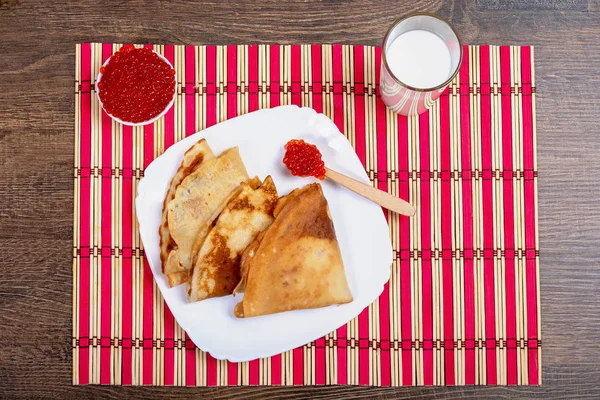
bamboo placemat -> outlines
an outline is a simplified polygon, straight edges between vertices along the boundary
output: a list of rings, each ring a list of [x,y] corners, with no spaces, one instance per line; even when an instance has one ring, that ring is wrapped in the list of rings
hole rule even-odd
[[[141,129],[118,125],[102,112],[94,92],[94,81],[102,62],[121,46],[116,44],[82,44],[76,46],[75,184],[73,274],[73,384],[174,385],[300,385],[323,384],[398,385],[541,384],[541,357],[534,62],[532,47],[466,46],[461,72],[430,112],[411,118],[391,114],[377,95],[380,61],[379,47],[330,45],[261,46],[198,46],[148,45],[169,59],[176,68],[180,93],[174,106],[163,119]],[[134,206],[137,185],[147,165],[173,143],[197,131],[237,115],[283,104],[307,105],[329,116],[349,139],[375,185],[417,204],[417,216],[410,218],[387,214],[395,254],[390,281],[380,298],[348,324],[310,344],[273,357],[244,363],[221,362],[196,348],[174,320],[154,282],[139,238]]]

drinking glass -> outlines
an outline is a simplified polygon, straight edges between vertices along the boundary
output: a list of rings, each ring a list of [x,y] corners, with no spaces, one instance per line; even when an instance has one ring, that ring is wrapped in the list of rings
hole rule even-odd
[[[463,55],[462,46],[457,34],[447,21],[435,15],[427,13],[413,13],[398,19],[390,28],[384,38],[382,49],[382,57],[380,79],[380,94],[385,104],[394,112],[404,115],[413,115],[422,113],[431,107],[454,78],[459,71]],[[444,81],[429,87],[414,87],[401,81],[390,67],[389,58],[389,49],[394,40],[401,35],[411,31],[427,31],[438,36],[446,45],[450,54],[450,68],[449,77]],[[427,54],[425,47],[418,61],[428,63],[431,54]],[[404,60],[409,63],[412,60]]]

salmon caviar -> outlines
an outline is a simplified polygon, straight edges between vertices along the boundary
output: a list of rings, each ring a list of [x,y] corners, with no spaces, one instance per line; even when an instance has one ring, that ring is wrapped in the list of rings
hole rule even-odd
[[[175,70],[152,50],[145,48],[136,48],[132,45],[126,45],[113,55],[107,64],[100,68],[101,78],[98,84],[99,97],[106,112],[114,117],[130,123],[141,123],[152,119],[164,111],[174,97],[175,87]]]
[[[293,175],[303,177],[312,176],[321,180],[323,180],[326,172],[325,166],[322,159],[322,155],[316,146],[302,140],[292,139],[285,146],[286,151],[284,157],[283,162]]]

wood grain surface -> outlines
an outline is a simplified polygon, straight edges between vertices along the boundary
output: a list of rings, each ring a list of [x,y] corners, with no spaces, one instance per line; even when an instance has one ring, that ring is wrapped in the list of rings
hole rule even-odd
[[[383,0],[343,1],[270,0],[254,1],[128,1],[0,0],[0,398],[113,398],[188,397],[270,399],[281,398],[440,398],[600,398],[600,44],[600,6],[597,0],[565,2],[526,0],[415,1]],[[91,41],[190,44],[265,43],[316,43],[379,44],[393,19],[412,11],[432,11],[450,20],[467,44],[535,44],[537,100],[543,356],[543,383],[542,387],[420,388],[313,387],[195,388],[71,387],[72,252],[74,111],[73,79],[75,43]]]

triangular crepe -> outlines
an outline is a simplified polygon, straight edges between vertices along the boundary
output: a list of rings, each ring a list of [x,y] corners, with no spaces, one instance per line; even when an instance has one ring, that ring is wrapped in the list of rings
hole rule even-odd
[[[170,261],[178,261],[179,269],[173,279],[169,278],[169,283],[173,286],[183,282],[187,278],[187,274],[193,263],[193,259],[203,242],[213,222],[227,204],[241,189],[240,184],[248,178],[246,170],[239,154],[238,148],[234,147],[224,152],[217,158],[213,158],[205,161],[182,181],[177,188],[174,198],[167,205],[167,217],[169,233],[178,248],[173,260],[167,260],[167,266]]]
[[[171,237],[168,225],[168,212],[167,205],[175,197],[176,189],[185,178],[201,166],[203,162],[207,161],[215,157],[206,140],[201,139],[184,153],[183,159],[181,164],[171,181],[166,195],[163,204],[161,225],[159,229],[160,245],[160,255],[163,272],[169,277],[169,281],[177,282],[184,278],[180,275],[182,271],[177,254],[177,246],[175,242]]]
[[[218,218],[214,226],[210,231],[199,252],[188,283],[188,293],[191,301],[197,301],[212,297],[217,297],[231,294],[240,280],[240,257],[245,248],[253,241],[258,234],[269,226],[273,220],[273,211],[278,199],[277,191],[272,179],[269,175],[257,190],[247,183],[242,184],[242,191],[229,202]]]
[[[251,317],[292,310],[315,308],[351,302],[352,298],[345,275],[341,254],[326,201],[319,184],[315,183],[293,192],[284,199],[284,206],[278,208],[279,213],[270,227],[260,235],[243,253],[241,265],[243,278],[235,292],[245,289],[243,301],[236,305],[234,314],[238,317]]]

